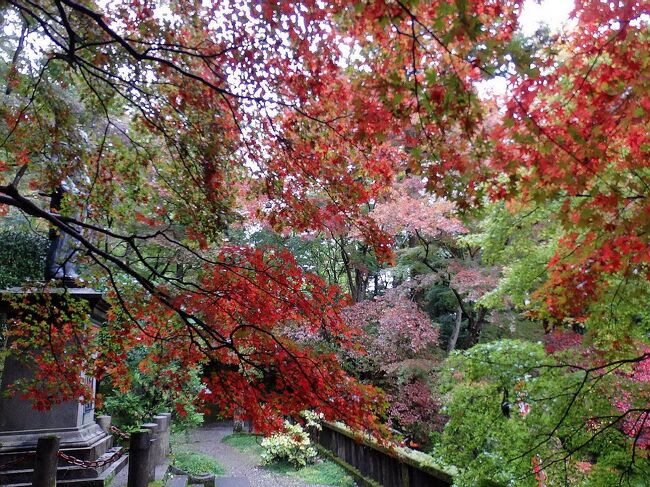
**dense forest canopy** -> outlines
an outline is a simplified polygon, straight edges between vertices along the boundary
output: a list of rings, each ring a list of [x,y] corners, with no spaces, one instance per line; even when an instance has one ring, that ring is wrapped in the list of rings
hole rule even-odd
[[[0,207],[3,218],[3,263],[20,247],[36,257],[0,274],[1,285],[60,286],[39,277],[44,235],[67,239],[80,276],[75,284],[101,289],[113,304],[106,327],[89,335],[80,306],[51,316],[50,302],[15,303],[17,309],[50,313],[50,320],[18,321],[8,328],[15,347],[39,366],[35,379],[21,390],[40,407],[87,394],[79,372],[88,372],[128,391],[135,353],[139,372],[153,377],[151,386],[170,389],[195,380],[196,369],[205,371],[202,401],[244,414],[265,430],[282,427],[282,418],[310,408],[381,435],[394,425],[434,444],[438,459],[456,466],[459,484],[480,476],[517,485],[610,485],[617,480],[640,486],[647,477],[650,440],[650,316],[646,310],[650,289],[649,2],[577,0],[564,29],[525,35],[520,28],[522,0],[151,1],[1,0]]]

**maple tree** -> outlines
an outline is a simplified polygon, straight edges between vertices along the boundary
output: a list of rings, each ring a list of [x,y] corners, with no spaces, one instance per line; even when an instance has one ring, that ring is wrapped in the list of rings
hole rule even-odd
[[[443,384],[449,395],[445,410],[449,417],[437,454],[461,469],[454,480],[460,485],[472,485],[477,477],[499,483],[515,482],[519,485],[611,485],[620,482],[643,485],[649,470],[643,451],[647,435],[643,408],[648,399],[644,373],[645,362],[634,358],[618,361],[608,361],[602,353],[580,346],[581,340],[567,336],[552,338],[552,353],[547,353],[541,343],[515,340],[504,340],[479,345],[469,350],[453,353],[444,372]],[[631,462],[630,447],[632,442],[637,446],[640,459]],[[621,404],[621,398],[630,399],[629,403]]]
[[[648,82],[637,74],[647,62],[642,55],[646,34],[640,17],[647,7],[643,2],[628,2],[619,9],[603,8],[597,1],[576,4],[575,17],[580,26],[564,43],[553,48],[561,52],[553,59],[545,48],[536,59],[537,72],[520,77],[513,83],[511,96],[506,103],[507,112],[502,123],[495,128],[494,138],[502,141],[495,146],[493,165],[510,176],[510,182],[498,185],[505,195],[515,187],[520,202],[560,201],[562,206],[558,215],[566,233],[562,236],[559,249],[549,264],[550,280],[539,292],[545,296],[548,316],[585,319],[589,302],[597,301],[607,286],[609,275],[629,273],[644,266],[646,252],[643,240],[646,225],[644,199],[648,146],[640,134],[648,132],[641,111],[647,110]],[[548,68],[558,58],[563,60],[562,66]],[[570,301],[561,297],[572,295]],[[516,159],[518,168],[512,166]]]
[[[379,224],[381,228],[395,239],[397,264],[392,272],[399,278],[403,273],[408,280],[429,273],[429,284],[436,283],[447,286],[457,302],[455,323],[447,346],[449,352],[455,348],[462,324],[466,321],[467,335],[464,346],[470,347],[476,344],[487,320],[488,308],[479,303],[482,297],[494,289],[498,281],[498,269],[491,268],[481,261],[481,240],[473,237],[466,225],[461,222],[456,205],[441,197],[433,197],[425,191],[425,183],[422,178],[409,176],[396,183],[381,195],[380,199],[369,214]]]
[[[310,50],[329,39],[326,22],[333,12],[318,5],[309,13],[302,4],[250,9],[244,4],[209,6],[179,3],[172,6],[112,4],[103,9],[93,4],[57,1],[34,4],[15,2],[3,6],[7,33],[15,27],[14,52],[5,67],[9,102],[2,106],[4,150],[1,203],[76,239],[78,257],[91,272],[85,277],[110,290],[108,296],[116,306],[101,340],[67,343],[65,338],[85,328],[81,321],[64,323],[57,347],[40,347],[40,339],[14,340],[14,346],[47,350],[38,357],[40,380],[27,390],[40,407],[82,395],[75,378],[84,370],[125,380],[125,352],[131,347],[163,340],[167,345],[163,354],[151,354],[140,366],[155,368],[155,363],[208,364],[214,372],[208,384],[210,399],[227,411],[239,402],[260,428],[276,428],[284,415],[311,407],[360,426],[374,423],[373,411],[381,407],[377,392],[345,376],[334,358],[303,348],[278,330],[287,326],[325,330],[344,347],[348,334],[338,313],[341,292],[299,269],[290,254],[224,245],[224,229],[236,218],[237,182],[248,176],[252,190],[266,195],[275,209],[265,218],[274,225],[303,229],[341,217],[353,221],[365,233],[377,228],[355,209],[370,197],[373,178],[385,182],[389,169],[379,161],[367,160],[350,173],[340,170],[341,157],[313,147],[308,155],[283,127],[291,113],[273,114],[287,108],[309,121],[317,118],[301,105],[339,73],[333,58],[311,65]],[[64,369],[71,386],[53,395],[45,378]],[[61,191],[66,189],[61,208],[49,209],[41,198]],[[307,196],[315,184],[330,191],[329,203]],[[294,11],[318,32],[287,21]],[[14,322],[13,336],[24,336],[27,322]],[[371,236],[382,247],[380,231]],[[349,145],[351,157],[361,152]]]
[[[387,191],[373,208],[370,214],[383,230],[392,235],[416,236],[428,239],[448,238],[467,233],[467,230],[457,216],[454,204],[441,198],[433,198],[425,192],[425,184],[421,179],[412,176],[403,178]]]
[[[361,351],[356,350],[344,351],[340,354],[343,361],[352,372],[366,381],[379,386],[386,392],[390,405],[388,412],[390,424],[407,434],[418,443],[427,442],[430,432],[441,428],[440,400],[435,393],[435,370],[440,361],[436,348],[439,340],[439,329],[415,301],[413,296],[416,285],[409,281],[372,300],[366,300],[345,308],[342,312],[350,328],[363,330],[360,340],[362,345]]]
[[[301,268],[287,251],[229,243],[227,231],[241,218],[242,194],[262,202],[255,216],[277,232],[327,235],[339,248],[353,299],[360,302],[371,287],[368,263],[390,262],[398,234],[417,239],[416,253],[438,271],[426,257],[428,247],[471,223],[473,210],[484,207],[480,262],[471,259],[448,276],[460,307],[471,301],[477,306],[456,312],[467,319],[471,345],[477,342],[488,308],[505,298],[550,330],[570,324],[595,344],[588,352],[611,364],[642,364],[627,375],[643,374],[649,318],[643,311],[649,293],[648,210],[648,2],[577,0],[564,33],[523,38],[517,30],[522,0],[459,0],[291,1],[163,2],[44,0],[8,0],[1,7],[6,49],[1,62],[6,96],[0,107],[0,202],[5,215],[24,214],[33,225],[50,226],[75,240],[86,279],[107,290],[115,305],[105,340],[87,343],[67,355],[76,359],[66,378],[91,367],[89,357],[98,352],[98,372],[122,376],[125,350],[137,343],[168,342],[164,355],[149,356],[142,367],[161,361],[210,365],[210,398],[226,409],[238,402],[260,426],[280,426],[282,416],[313,406],[357,426],[373,424],[380,401],[377,391],[345,376],[333,353],[319,353],[294,338],[297,332],[319,333],[342,348],[354,347],[351,330],[343,323],[341,291]],[[634,418],[642,427],[626,426],[630,458],[637,460],[649,409],[639,404]],[[642,390],[598,406],[619,408],[620,419],[641,399],[646,381],[629,379]],[[481,94],[481,87],[496,80],[505,86],[504,93]],[[49,208],[46,199],[67,189],[60,208]],[[404,173],[416,179],[402,181],[402,193],[385,198]],[[43,357],[43,386],[52,375],[52,361]],[[485,263],[505,270],[495,292],[488,292],[499,276]],[[425,185],[430,196],[408,186],[413,180]],[[81,391],[73,386],[63,397],[76,397]],[[54,350],[74,345],[60,339]],[[608,365],[574,364],[590,370]],[[33,389],[36,400],[47,397]]]

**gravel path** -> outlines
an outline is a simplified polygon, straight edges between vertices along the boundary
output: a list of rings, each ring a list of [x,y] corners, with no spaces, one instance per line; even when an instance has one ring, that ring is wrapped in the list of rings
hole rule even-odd
[[[228,423],[205,426],[194,431],[184,438],[179,446],[185,449],[210,455],[219,461],[226,470],[226,476],[247,479],[253,487],[318,487],[311,484],[307,484],[297,479],[279,475],[256,466],[259,459],[255,455],[240,451],[228,445],[221,442],[224,437],[232,433],[232,425]],[[113,480],[110,487],[125,487],[127,483],[127,467]],[[167,466],[163,468],[157,468],[156,478],[161,478]],[[217,478],[217,487],[219,483]]]

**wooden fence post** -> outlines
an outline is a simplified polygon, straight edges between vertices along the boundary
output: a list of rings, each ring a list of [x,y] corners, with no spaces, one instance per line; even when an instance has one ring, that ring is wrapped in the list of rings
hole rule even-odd
[[[32,486],[37,487],[56,487],[56,480],[58,460],[58,455],[60,438],[57,436],[39,437],[37,444],[34,469]]]
[[[128,475],[127,487],[147,487],[149,482],[149,458],[151,442],[151,432],[148,430],[141,430],[130,433]]]

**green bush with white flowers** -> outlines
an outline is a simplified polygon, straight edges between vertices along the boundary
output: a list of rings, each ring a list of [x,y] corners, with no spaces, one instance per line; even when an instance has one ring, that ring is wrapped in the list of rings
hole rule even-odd
[[[263,439],[261,445],[265,451],[261,454],[263,463],[267,464],[275,462],[287,462],[297,468],[301,468],[314,461],[317,456],[317,451],[311,443],[309,436],[299,424],[295,424],[285,421],[284,426],[284,431]]]

